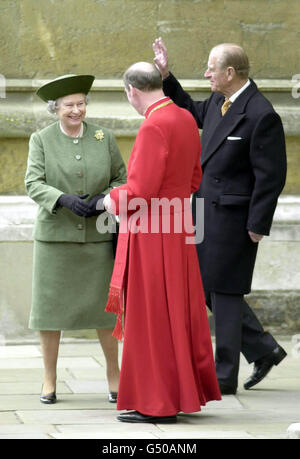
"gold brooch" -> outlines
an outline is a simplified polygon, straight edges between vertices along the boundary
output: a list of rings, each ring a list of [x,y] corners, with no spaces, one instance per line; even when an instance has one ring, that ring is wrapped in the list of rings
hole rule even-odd
[[[104,134],[102,130],[96,130],[95,133],[94,137],[98,140],[102,141],[104,138]]]

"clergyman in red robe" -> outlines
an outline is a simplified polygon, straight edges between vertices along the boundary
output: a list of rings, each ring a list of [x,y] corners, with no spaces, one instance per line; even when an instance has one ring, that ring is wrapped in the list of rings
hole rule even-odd
[[[129,102],[145,118],[138,132],[129,161],[127,183],[110,191],[103,202],[107,210],[120,216],[121,223],[114,269],[106,311],[117,313],[117,324],[113,335],[120,339],[124,338],[120,380],[117,398],[117,410],[132,410],[119,414],[118,419],[125,422],[176,422],[178,412],[190,413],[199,411],[208,401],[221,399],[215,370],[209,326],[195,245],[190,243],[191,229],[187,221],[191,222],[190,197],[199,187],[201,180],[200,156],[201,150],[199,132],[195,121],[188,111],[177,106],[163,94],[160,73],[153,64],[141,62],[133,65],[124,74],[125,88]],[[122,322],[124,308],[124,335]]]

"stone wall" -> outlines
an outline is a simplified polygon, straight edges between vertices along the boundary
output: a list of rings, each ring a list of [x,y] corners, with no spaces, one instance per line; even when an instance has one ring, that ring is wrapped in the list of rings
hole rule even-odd
[[[299,332],[300,328],[300,250],[300,197],[281,197],[275,213],[274,222],[270,237],[263,239],[259,246],[256,268],[253,281],[253,291],[247,298],[254,310],[266,328],[275,333],[285,333]],[[37,335],[28,329],[28,320],[31,303],[32,259],[32,229],[37,210],[36,204],[26,196],[0,196],[0,338],[8,341],[22,338],[31,339]],[[90,338],[95,336],[95,331],[82,330],[65,333],[65,336]],[[213,332],[213,320],[211,326]]]
[[[134,111],[128,106],[120,79],[125,69],[135,61],[153,59],[152,43],[157,36],[162,36],[168,47],[170,66],[175,75],[186,83],[185,87],[193,92],[193,97],[204,97],[209,94],[208,87],[202,79],[206,67],[209,50],[218,43],[226,41],[240,43],[248,53],[251,65],[251,75],[274,104],[283,119],[287,140],[289,166],[287,183],[284,193],[300,193],[300,146],[299,99],[292,97],[292,77],[299,74],[300,53],[298,20],[300,13],[300,2],[283,0],[56,0],[0,0],[0,72],[2,76],[0,83],[0,194],[24,194],[23,179],[26,165],[28,138],[32,132],[50,122],[51,118],[46,116],[34,93],[35,89],[45,80],[67,73],[93,73],[98,81],[92,94],[90,117],[113,129],[116,133],[123,156],[127,161],[138,125]],[[1,89],[1,84],[5,84],[4,98]]]
[[[290,79],[292,75],[299,73],[300,49],[297,45],[299,38],[299,25],[300,3],[296,0],[78,0],[0,0],[0,37],[1,45],[0,70],[8,78],[50,78],[60,74],[81,72],[94,74],[99,78],[118,78],[129,65],[138,60],[152,60],[151,42],[158,36],[162,36],[168,45],[172,69],[180,78],[198,78],[202,76],[205,69],[209,50],[216,44],[222,42],[237,42],[244,47],[249,55],[252,67],[252,74],[257,78],[279,78]]]
[[[251,75],[264,95],[269,98],[282,118],[286,136],[288,159],[288,178],[279,204],[270,238],[265,238],[260,245],[250,301],[264,325],[279,331],[299,331],[300,267],[300,121],[299,98],[292,77],[300,74],[299,20],[300,2],[294,0],[35,0],[0,0],[0,39],[1,43],[0,64],[0,333],[5,339],[28,336],[27,322],[31,297],[32,246],[31,234],[35,205],[25,196],[24,179],[30,134],[55,120],[45,112],[45,105],[35,95],[36,89],[50,78],[69,73],[90,73],[96,75],[87,112],[88,119],[112,129],[116,136],[122,155],[127,163],[135,136],[142,120],[127,102],[121,79],[124,70],[133,63],[139,61],[153,61],[152,42],[160,35],[168,47],[170,68],[193,98],[200,100],[210,95],[209,85],[203,79],[210,49],[219,42],[236,42],[244,47],[250,59]]]
[[[48,80],[34,79],[6,79],[6,99],[0,99],[0,194],[24,194],[24,176],[26,168],[28,149],[28,141],[31,133],[53,122],[56,118],[46,113],[46,105],[35,94],[36,89]],[[125,95],[122,80],[118,79],[96,79],[90,94],[90,102],[87,108],[87,119],[113,130],[116,136],[122,155],[127,163],[136,133],[141,123],[142,119],[129,104]],[[282,119],[286,136],[288,163],[288,172],[286,185],[283,193],[288,194],[300,194],[300,112],[299,108],[300,100],[292,97],[293,84],[291,80],[277,79],[256,79],[257,86],[272,103]],[[209,96],[210,90],[208,82],[204,80],[179,79],[183,86],[195,100],[201,100]]]

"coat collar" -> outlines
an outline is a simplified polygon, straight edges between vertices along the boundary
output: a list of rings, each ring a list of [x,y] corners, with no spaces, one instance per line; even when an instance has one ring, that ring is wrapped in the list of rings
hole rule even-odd
[[[146,117],[144,118],[148,118],[152,113],[153,112],[173,102],[170,98],[171,97],[163,97],[149,106],[146,111],[144,116]]]
[[[229,110],[223,118],[221,114],[221,107],[225,98],[219,94],[214,97],[212,103],[216,105],[213,109],[213,112],[211,121],[202,137],[203,143],[202,165],[212,156],[220,145],[226,138],[246,116],[246,107],[249,100],[257,91],[257,86],[251,78],[250,80],[250,84],[237,98],[231,106]]]

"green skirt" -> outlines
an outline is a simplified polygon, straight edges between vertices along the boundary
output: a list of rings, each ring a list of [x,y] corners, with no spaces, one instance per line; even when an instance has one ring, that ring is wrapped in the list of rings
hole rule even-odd
[[[29,324],[29,328],[35,330],[68,330],[114,328],[116,315],[104,312],[107,300],[110,281],[114,262],[112,242],[81,243],[51,242],[34,241],[32,303]]]

